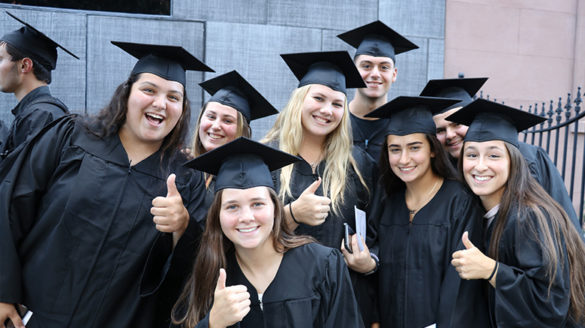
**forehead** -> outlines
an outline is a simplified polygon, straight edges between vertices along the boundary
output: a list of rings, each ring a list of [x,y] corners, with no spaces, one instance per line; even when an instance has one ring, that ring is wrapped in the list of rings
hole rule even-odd
[[[139,77],[135,84],[142,84],[144,83],[153,84],[160,88],[170,91],[183,93],[184,89],[183,85],[179,82],[165,79],[157,75],[150,73],[140,73]]]
[[[465,148],[472,148],[477,149],[481,151],[482,150],[497,149],[506,150],[505,142],[500,140],[492,140],[488,141],[479,142],[473,141],[466,141],[465,144]]]
[[[387,143],[390,145],[394,145],[392,144],[399,145],[408,144],[416,142],[428,143],[427,138],[426,140],[426,135],[422,133],[412,133],[414,134],[403,135],[405,136],[392,135],[388,135],[387,138]]]
[[[265,198],[265,199],[270,198],[269,194],[268,187],[262,186],[255,187],[246,189],[226,188],[222,190],[222,203],[233,201],[239,201],[248,199]]]
[[[363,55],[358,55],[354,63],[359,64],[363,62],[369,62],[373,64],[382,64],[387,63],[394,64],[393,60],[391,58],[387,57],[376,57],[369,55],[361,54]]]
[[[310,88],[308,94],[315,93],[319,93],[328,97],[336,99],[345,100],[345,94],[342,92],[334,90],[327,86],[319,84],[314,84],[310,86]]]
[[[223,115],[236,117],[238,112],[237,110],[232,107],[216,102],[212,101],[213,102],[208,102],[205,108],[205,112],[211,112],[215,113],[219,115]]]

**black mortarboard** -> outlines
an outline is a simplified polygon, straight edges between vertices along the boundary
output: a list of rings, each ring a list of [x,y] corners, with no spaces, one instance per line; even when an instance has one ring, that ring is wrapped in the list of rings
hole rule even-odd
[[[339,38],[357,49],[355,55],[356,56],[364,54],[376,57],[388,57],[395,61],[395,55],[415,49],[419,47],[389,27],[385,24],[378,20],[338,35]]]
[[[245,189],[261,186],[265,186],[274,189],[273,181],[270,171],[272,171],[301,160],[300,158],[274,148],[265,145],[244,137],[240,137],[235,140],[202,155],[192,160],[184,165],[216,176],[215,187],[215,192],[226,188]]]
[[[466,141],[472,141],[481,142],[495,140],[501,140],[512,144],[518,147],[518,132],[522,131],[537,124],[544,122],[546,118],[491,101],[483,99],[477,99],[445,119],[453,122],[470,126],[464,139]]]
[[[488,78],[457,78],[453,79],[440,79],[430,80],[420,94],[421,96],[439,97],[457,99],[461,101],[451,106],[436,114],[439,114],[456,107],[462,107],[467,105],[473,101],[473,97],[481,88]]]
[[[36,61],[49,70],[55,70],[57,59],[57,46],[75,58],[79,59],[76,55],[71,52],[29,24],[25,22],[9,12],[5,12],[11,17],[25,25],[19,29],[8,33],[2,36],[1,41],[3,41],[20,51],[23,55]]]
[[[251,84],[250,84],[235,70],[200,83],[200,86],[212,95],[209,101],[219,103],[233,108],[242,113],[248,123],[252,120],[279,113]]]
[[[401,136],[415,133],[436,134],[436,127],[433,118],[434,114],[459,101],[446,98],[399,96],[366,115],[366,117],[389,118],[386,130],[386,135],[392,134]]]
[[[165,79],[178,82],[185,86],[186,80],[186,70],[204,71],[213,72],[214,71],[183,48],[179,46],[145,44],[124,42],[114,41],[110,42],[131,55],[139,59],[132,71],[131,75],[142,73],[152,73]]]
[[[305,53],[283,54],[281,56],[294,74],[300,80],[298,88],[309,84],[319,84],[327,86],[334,90],[342,92],[346,95],[346,88],[365,88],[366,86],[360,74],[347,51],[332,51],[328,52],[311,52]]]

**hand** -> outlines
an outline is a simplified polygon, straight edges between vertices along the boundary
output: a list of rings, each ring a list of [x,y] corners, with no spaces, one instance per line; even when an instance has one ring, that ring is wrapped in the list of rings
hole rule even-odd
[[[496,261],[483,254],[479,249],[474,246],[468,237],[468,233],[467,231],[462,234],[462,241],[466,248],[465,250],[456,251],[452,254],[453,259],[451,263],[459,274],[462,279],[487,279],[491,274],[496,264]]]
[[[0,303],[0,328],[5,328],[4,322],[9,319],[16,328],[25,328],[25,327],[14,305],[9,303]]]
[[[189,214],[183,203],[182,198],[175,184],[176,174],[170,174],[167,180],[167,189],[168,191],[166,197],[158,196],[152,202],[151,214],[154,216],[153,220],[156,226],[156,229],[162,232],[179,232],[181,235],[186,229],[189,222]]]
[[[226,271],[222,268],[220,270],[218,279],[214,294],[214,299],[209,318],[209,328],[222,328],[230,326],[242,320],[247,315],[250,310],[250,296],[245,285],[238,285],[226,287]]]
[[[342,240],[341,247],[341,251],[348,267],[357,272],[362,273],[367,273],[375,269],[376,265],[375,260],[371,256],[368,248],[362,238],[362,243],[364,248],[361,252],[359,249],[358,240],[359,236],[356,234],[350,236],[351,241],[351,246],[353,253],[349,253],[344,246],[344,240]]]
[[[329,214],[331,201],[328,197],[314,195],[321,183],[321,177],[303,191],[299,198],[288,205],[292,207],[292,211],[297,221],[312,226],[316,226],[322,224],[326,219]]]

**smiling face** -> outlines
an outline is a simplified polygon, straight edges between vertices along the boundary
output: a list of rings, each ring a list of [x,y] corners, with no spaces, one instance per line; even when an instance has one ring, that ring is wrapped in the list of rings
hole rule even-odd
[[[468,129],[468,126],[448,121],[445,118],[458,111],[462,107],[455,107],[443,113],[438,114],[433,117],[436,127],[436,132],[437,138],[441,143],[444,149],[454,158],[459,159],[464,139]]]
[[[355,59],[356,66],[367,86],[367,88],[363,88],[357,89],[359,94],[365,97],[373,99],[385,98],[392,84],[396,81],[397,75],[397,71],[391,58],[387,57],[376,57],[368,55],[360,55]]]
[[[151,73],[142,73],[136,82],[133,83],[127,103],[126,120],[119,132],[120,138],[125,146],[130,145],[142,144],[151,145],[158,150],[165,138],[177,124],[182,114],[183,106],[184,88],[179,82],[167,80]]]
[[[499,204],[506,187],[510,171],[510,158],[504,142],[497,140],[482,142],[467,142],[464,144],[463,159],[463,174],[466,182],[474,193],[479,196],[486,210],[488,210]]]
[[[199,126],[199,136],[201,143],[206,151],[210,151],[227,143],[234,140],[237,136],[238,122],[238,111],[231,107],[215,102],[209,102],[206,106],[203,114],[202,114]]]
[[[261,186],[247,189],[235,189],[227,188],[222,190],[222,196],[220,214],[220,222],[221,228],[224,234],[234,245],[238,249],[256,249],[264,247],[272,247],[272,233],[274,225],[275,206],[269,194],[268,187]]]
[[[431,151],[431,147],[424,133],[415,133],[403,136],[391,135],[387,135],[388,154],[388,158],[391,170],[397,177],[407,184],[413,182],[419,181],[429,174],[432,174],[431,163],[431,159],[436,155]]]
[[[301,112],[301,119],[304,136],[311,136],[319,138],[324,138],[338,127],[343,117],[345,109],[345,103],[346,97],[344,93],[332,89],[324,85],[316,84],[311,86],[303,101]]]

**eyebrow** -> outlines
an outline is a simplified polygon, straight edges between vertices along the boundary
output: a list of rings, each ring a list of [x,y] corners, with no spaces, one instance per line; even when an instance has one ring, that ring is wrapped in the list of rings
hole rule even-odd
[[[406,147],[407,146],[409,146],[421,144],[423,143],[420,141],[414,141],[416,142],[407,143]],[[400,147],[400,145],[396,144],[390,144],[389,147]]]
[[[141,87],[143,85],[148,85],[158,88],[160,87],[156,84],[152,82],[148,81],[144,81],[140,82]],[[173,93],[177,93],[183,96],[183,93],[180,91],[176,89],[170,89],[169,92]]]

